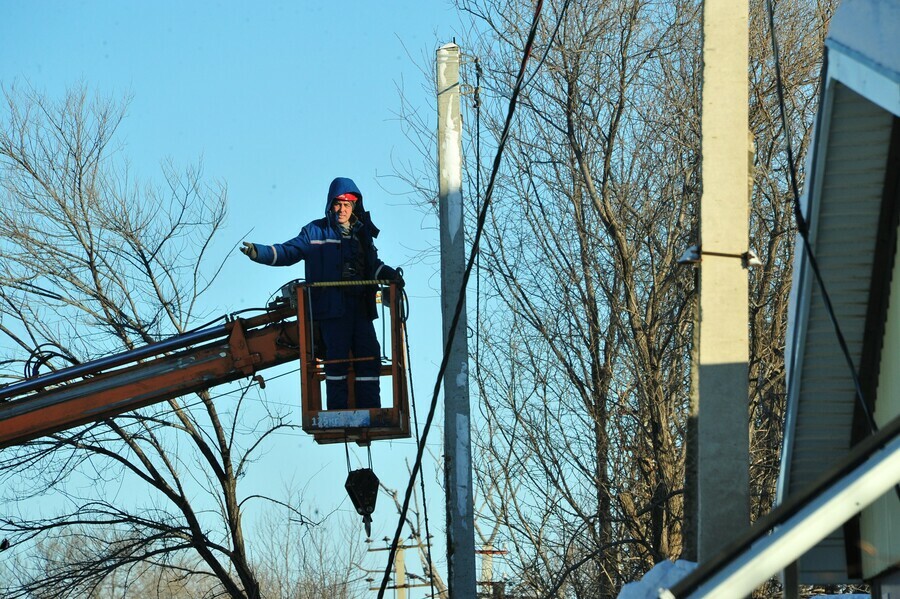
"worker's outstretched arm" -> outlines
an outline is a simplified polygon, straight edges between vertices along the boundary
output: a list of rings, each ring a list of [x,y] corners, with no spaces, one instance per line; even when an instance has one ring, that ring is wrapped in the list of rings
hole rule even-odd
[[[240,250],[252,260],[258,263],[274,266],[290,266],[304,259],[309,253],[310,242],[307,228],[305,228],[295,238],[280,244],[267,245],[263,244],[244,242]]]

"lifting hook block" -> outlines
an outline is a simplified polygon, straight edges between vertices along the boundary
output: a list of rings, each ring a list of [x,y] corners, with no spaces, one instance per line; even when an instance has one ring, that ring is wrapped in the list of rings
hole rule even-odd
[[[349,472],[345,487],[358,514],[362,515],[367,537],[371,537],[371,515],[374,511],[376,503],[379,485],[379,480],[371,468],[363,468]]]

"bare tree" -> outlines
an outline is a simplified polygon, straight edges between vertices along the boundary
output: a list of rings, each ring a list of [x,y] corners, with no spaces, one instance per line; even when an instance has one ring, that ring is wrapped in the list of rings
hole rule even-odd
[[[128,102],[91,97],[85,88],[72,89],[58,102],[34,90],[5,89],[0,132],[0,329],[3,338],[0,376],[10,380],[125,350],[188,330],[205,317],[199,302],[222,265],[210,262],[210,245],[225,219],[226,188],[223,184],[206,180],[200,167],[182,169],[165,163],[160,185],[144,184],[134,178],[115,142]],[[0,537],[8,537],[17,553],[26,554],[76,535],[90,542],[73,548],[72,559],[52,561],[21,560],[14,575],[0,582],[4,596],[82,597],[145,563],[171,569],[193,589],[204,589],[202,596],[260,597],[258,576],[245,542],[243,514],[251,497],[239,492],[239,482],[272,432],[289,426],[285,415],[257,402],[246,389],[214,399],[207,391],[36,440],[0,453],[0,484],[3,488]]]
[[[301,511],[297,508],[303,505],[301,493],[293,492],[289,501],[265,512],[258,527],[259,541],[253,551],[259,574],[261,596],[274,599],[315,599],[322,597],[341,599],[361,598],[367,595],[362,564],[366,556],[360,528],[355,521],[335,519],[334,514],[320,515],[315,506]],[[304,515],[308,513],[317,519],[315,523]]]
[[[683,456],[680,445],[686,413],[691,275],[674,263],[691,238],[697,191],[697,108],[683,91],[695,84],[698,55],[688,45],[697,35],[696,7],[691,3],[578,3],[549,5],[534,62],[541,62],[524,93],[480,258],[487,288],[481,314],[480,384],[485,421],[480,448],[485,453],[478,478],[498,491],[489,515],[501,521],[516,564],[514,572],[534,593],[581,597],[613,597],[621,584],[653,562],[677,554],[681,546]],[[508,61],[520,51],[524,34],[512,3],[467,3],[465,8],[485,20],[496,46],[485,68],[488,90],[502,90],[510,86]],[[503,115],[487,115],[489,124]]]
[[[104,599],[116,597],[134,597],[166,599],[187,599],[211,595],[212,580],[202,580],[183,575],[197,565],[170,560],[165,563],[146,561],[133,563],[113,571],[90,587],[83,596],[92,599]],[[110,535],[115,533],[108,529],[91,529],[74,526],[67,528],[64,534],[39,541],[30,555],[16,554],[9,557],[15,564],[3,573],[7,585],[12,586],[12,579],[24,571],[42,571],[44,580],[49,580],[61,569],[75,563],[84,564],[91,568],[97,555],[105,551],[108,546],[117,544],[120,540]],[[29,596],[41,599],[57,596],[52,584],[47,587],[34,589]],[[25,560],[31,562],[28,568],[22,567]],[[15,582],[28,584],[24,579]]]

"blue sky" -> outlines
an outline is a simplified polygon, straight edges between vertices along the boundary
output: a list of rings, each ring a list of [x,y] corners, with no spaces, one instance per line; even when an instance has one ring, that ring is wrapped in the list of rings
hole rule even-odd
[[[410,343],[422,420],[440,358],[439,273],[436,252],[423,261],[420,253],[438,245],[437,218],[409,205],[406,186],[392,176],[400,163],[412,163],[425,174],[436,170],[406,137],[396,114],[400,109],[400,89],[426,122],[437,122],[430,75],[436,49],[458,35],[459,23],[454,7],[442,0],[406,0],[395,2],[183,2],[59,1],[31,2],[0,0],[0,83],[24,85],[61,97],[66,87],[83,83],[103,96],[133,96],[119,137],[134,174],[144,178],[158,177],[161,162],[170,158],[177,166],[203,161],[206,177],[227,182],[229,219],[216,250],[222,258],[251,228],[250,242],[281,242],[295,235],[303,224],[321,215],[328,184],[334,176],[349,176],[357,182],[382,233],[378,244],[382,260],[405,268],[411,300]],[[286,437],[269,454],[281,457],[257,468],[258,484],[280,489],[282,481],[314,479],[306,492],[326,511],[344,500],[343,476],[335,477],[333,467],[346,471],[343,446],[318,447],[300,434]],[[262,305],[283,282],[303,275],[299,265],[290,270],[264,268],[233,252],[224,269],[209,309],[215,314]],[[412,460],[415,445],[410,441],[373,447],[375,470],[387,485],[402,489],[406,482],[404,460]],[[299,401],[299,380],[285,375],[266,392],[276,401]],[[397,520],[384,497],[375,516],[375,538],[392,533]],[[442,498],[432,492],[432,529],[443,529]],[[434,430],[429,443],[440,450],[440,430]]]

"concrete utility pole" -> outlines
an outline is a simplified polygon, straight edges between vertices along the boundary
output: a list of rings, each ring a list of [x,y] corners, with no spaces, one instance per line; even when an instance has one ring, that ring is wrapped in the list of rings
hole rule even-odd
[[[748,0],[705,0],[703,11],[702,161],[703,190],[700,213],[701,263],[699,277],[700,316],[698,397],[696,405],[698,422],[698,558],[701,563],[709,560],[749,524],[748,327],[748,273],[743,256],[748,250],[749,206],[747,196],[748,166]]]
[[[451,597],[475,597],[476,589],[472,475],[471,466],[470,415],[468,380],[467,318],[463,304],[444,379],[445,423],[444,439],[448,567],[448,586]],[[465,268],[465,253],[462,196],[462,130],[459,77],[459,47],[455,44],[447,44],[438,49],[436,62],[438,90],[438,163],[441,254],[441,289],[444,345],[447,339],[462,284]]]

